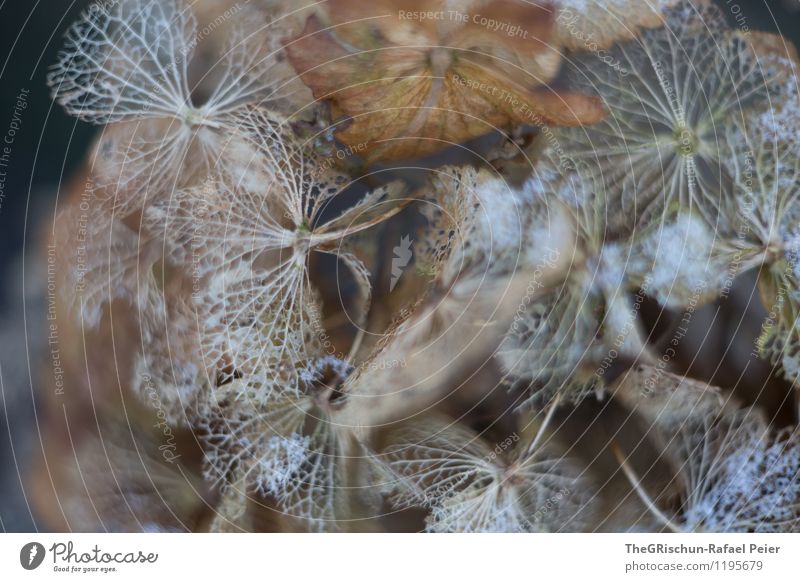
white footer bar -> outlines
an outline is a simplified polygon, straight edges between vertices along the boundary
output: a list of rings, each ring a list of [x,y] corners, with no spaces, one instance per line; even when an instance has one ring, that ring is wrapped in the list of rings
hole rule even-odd
[[[227,582],[250,579],[287,581],[291,580],[358,581],[381,582],[397,580],[528,580],[681,580],[793,580],[800,571],[800,535],[727,535],[707,534],[681,535],[615,534],[504,535],[228,534],[0,534],[0,580],[44,580],[89,579],[122,581],[163,580],[215,580]]]

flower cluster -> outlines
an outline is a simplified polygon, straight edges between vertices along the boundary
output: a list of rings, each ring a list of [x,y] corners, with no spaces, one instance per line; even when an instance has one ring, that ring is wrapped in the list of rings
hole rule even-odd
[[[429,531],[797,531],[800,526],[800,448],[796,431],[777,429],[718,389],[672,374],[685,328],[661,352],[642,306],[686,314],[727,295],[738,276],[755,270],[768,316],[756,350],[795,382],[800,376],[800,114],[796,57],[777,36],[731,30],[711,0],[564,0],[540,5],[502,0],[469,0],[460,13],[481,18],[409,18],[418,2],[333,0],[301,10],[270,0],[229,7],[211,0],[121,0],[88,12],[71,30],[49,78],[55,101],[78,120],[103,126],[86,167],[88,188],[57,219],[54,242],[59,250],[61,302],[94,357],[115,359],[114,386],[141,411],[123,418],[141,424],[153,402],[170,438],[168,463],[146,489],[128,444],[115,446],[127,485],[118,491],[141,507],[150,494],[179,509],[162,520],[147,513],[147,527],[196,529],[213,531],[425,529]],[[668,483],[655,482],[612,441],[593,451],[589,429],[573,419],[604,397],[626,407],[641,426],[638,447],[655,454]],[[385,163],[440,154],[449,145],[447,156],[424,158],[426,173]],[[625,430],[604,409],[588,425],[616,422],[604,436]],[[115,514],[108,527],[133,530],[137,525]],[[398,521],[417,508],[427,516],[409,526]],[[78,529],[94,527],[86,511],[75,511]],[[84,440],[95,453],[103,434]],[[176,483],[176,460],[188,484]]]

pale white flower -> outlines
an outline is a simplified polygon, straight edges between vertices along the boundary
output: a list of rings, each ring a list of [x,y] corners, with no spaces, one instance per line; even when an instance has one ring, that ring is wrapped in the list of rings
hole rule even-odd
[[[704,0],[666,10],[664,27],[643,31],[637,39],[620,45],[608,53],[630,73],[624,76],[613,68],[595,62],[589,57],[580,59],[575,78],[588,91],[599,92],[609,110],[609,116],[598,124],[577,128],[559,128],[553,132],[563,155],[604,189],[609,211],[609,223],[617,234],[631,233],[637,227],[660,219],[664,213],[678,208],[699,214],[714,226],[718,207],[725,194],[725,129],[750,108],[757,108],[769,102],[770,88],[776,83],[761,66],[759,56],[749,43],[746,35],[725,30],[725,15],[710,2]]]
[[[800,330],[796,324],[800,313],[800,281],[797,270],[796,249],[797,224],[800,220],[800,160],[795,151],[800,140],[796,134],[786,136],[788,141],[779,140],[768,128],[748,118],[747,122],[730,129],[728,139],[732,149],[727,161],[734,183],[733,194],[723,208],[722,220],[724,237],[721,246],[738,272],[756,268],[760,270],[760,286],[762,302],[770,315],[758,344],[760,351],[781,367],[790,380],[796,379],[800,373],[796,363],[800,347]]]
[[[243,144],[234,130],[240,113],[249,106],[260,105],[274,98],[279,81],[271,72],[279,45],[276,39],[260,30],[253,32],[244,25],[235,27],[219,63],[215,87],[199,105],[195,103],[189,72],[198,34],[193,9],[182,0],[119,0],[112,3],[93,5],[68,32],[65,47],[47,78],[55,99],[69,114],[93,124],[116,124],[102,138],[95,155],[99,185],[113,189],[106,201],[119,213],[128,214],[142,207],[146,198],[153,198],[175,187],[184,187],[210,175],[236,177]],[[252,155],[245,151],[245,161]]]
[[[266,444],[264,456],[259,459],[255,483],[258,491],[265,495],[269,494],[278,496],[282,495],[284,490],[300,470],[307,457],[310,438],[301,436],[296,433],[287,438],[275,435],[270,437]]]
[[[603,386],[603,378],[597,372],[600,361],[607,357],[615,361],[625,356],[634,358],[644,349],[629,296],[633,288],[630,270],[636,270],[631,244],[624,239],[612,239],[607,207],[603,204],[601,192],[594,189],[592,181],[578,172],[570,171],[563,175],[554,170],[557,162],[550,158],[543,161],[526,187],[527,191],[540,191],[543,197],[538,212],[534,215],[527,242],[530,256],[542,255],[542,246],[565,234],[572,239],[570,255],[555,258],[566,263],[565,280],[537,301],[526,301],[524,311],[515,318],[499,352],[504,370],[512,377],[531,385],[534,398],[542,397],[546,400],[555,392],[569,392],[575,399]],[[561,230],[561,235],[549,233]]]
[[[627,374],[614,393],[647,423],[648,434],[659,446],[665,459],[672,465],[681,488],[681,504],[674,516],[660,509],[639,482],[626,460],[619,458],[633,486],[651,510],[664,525],[675,531],[696,531],[737,533],[750,532],[793,532],[800,528],[800,452],[796,433],[771,435],[761,415],[755,410],[739,410],[731,399],[712,387],[651,368],[645,367]]]
[[[227,361],[231,373],[261,384],[265,401],[275,394],[300,391],[297,371],[307,359],[318,357],[325,331],[316,292],[309,278],[308,262],[313,252],[334,256],[352,273],[359,289],[358,321],[365,317],[371,297],[370,274],[358,258],[342,247],[341,241],[392,216],[401,208],[390,200],[402,190],[395,184],[377,188],[346,210],[329,219],[331,203],[352,182],[344,175],[322,168],[300,148],[273,132],[262,133],[261,114],[252,112],[250,125],[260,156],[254,159],[251,170],[259,179],[234,185],[213,181],[198,187],[177,192],[171,199],[151,208],[147,220],[152,230],[162,234],[169,257],[177,264],[190,264],[203,284],[194,301],[210,307],[203,340],[205,359]]]
[[[387,489],[394,491],[393,501],[401,507],[420,505],[429,508],[428,532],[532,532],[559,531],[563,528],[577,529],[588,511],[591,487],[584,475],[573,462],[558,455],[552,444],[541,443],[545,422],[535,436],[520,439],[507,454],[497,455],[481,437],[443,417],[429,415],[393,431],[389,446],[374,458],[382,465]]]
[[[704,220],[691,214],[681,214],[641,233],[634,252],[638,264],[640,281],[650,295],[657,299],[664,306],[678,308],[701,304],[719,295],[729,273],[728,261],[719,254],[717,237]]]
[[[205,418],[202,427],[208,479],[222,484],[223,490],[237,486],[240,491],[251,488],[260,493],[272,495],[287,516],[301,521],[314,531],[331,531],[339,528],[337,521],[343,510],[347,516],[351,496],[362,489],[347,486],[360,472],[354,464],[359,462],[350,428],[334,421],[334,410],[342,404],[338,400],[338,392],[329,386],[321,386],[305,395],[272,400],[265,406],[243,381],[234,381],[224,389],[218,406]],[[240,496],[231,502],[240,507],[247,499]]]

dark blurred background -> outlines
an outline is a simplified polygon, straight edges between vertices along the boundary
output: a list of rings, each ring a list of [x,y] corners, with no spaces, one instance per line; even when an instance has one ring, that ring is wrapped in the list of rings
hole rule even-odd
[[[7,136],[20,93],[26,94],[28,107],[21,114],[21,122],[10,146],[8,166],[0,169],[6,172],[4,198],[0,199],[0,381],[0,531],[36,531],[40,529],[30,507],[22,483],[26,468],[26,459],[38,444],[37,420],[34,399],[45,337],[45,319],[44,290],[46,278],[41,259],[44,234],[48,222],[52,223],[59,186],[72,175],[84,154],[95,129],[68,118],[51,103],[45,81],[48,68],[60,48],[64,31],[88,4],[88,0],[0,0],[0,13],[0,140]]]
[[[23,486],[26,457],[40,444],[34,396],[41,355],[45,340],[44,271],[41,257],[46,231],[51,228],[60,187],[69,180],[84,157],[96,128],[68,118],[51,103],[45,81],[47,70],[61,46],[63,33],[88,3],[84,0],[0,0],[0,88],[0,139],[8,132],[19,94],[27,90],[27,107],[22,114],[21,124],[13,139],[8,166],[0,169],[6,172],[4,194],[0,201],[0,531],[37,531],[41,528],[30,508]],[[744,22],[752,30],[778,30],[798,44],[800,40],[800,0],[717,0],[735,24]]]

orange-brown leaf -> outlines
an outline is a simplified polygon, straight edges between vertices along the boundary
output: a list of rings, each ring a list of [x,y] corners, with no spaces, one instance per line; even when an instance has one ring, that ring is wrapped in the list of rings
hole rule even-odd
[[[396,160],[422,156],[514,124],[551,125],[577,125],[598,122],[605,114],[598,99],[560,91],[548,87],[560,68],[560,52],[549,43],[554,23],[552,9],[512,0],[468,1],[473,12],[461,11],[459,19],[444,0],[377,0],[367,3],[350,0],[330,0],[328,23],[315,15],[308,19],[304,32],[286,42],[286,50],[295,69],[319,100],[331,100],[343,117],[336,137],[346,144],[365,149],[370,160]],[[440,16],[421,20],[406,16],[420,10]]]

